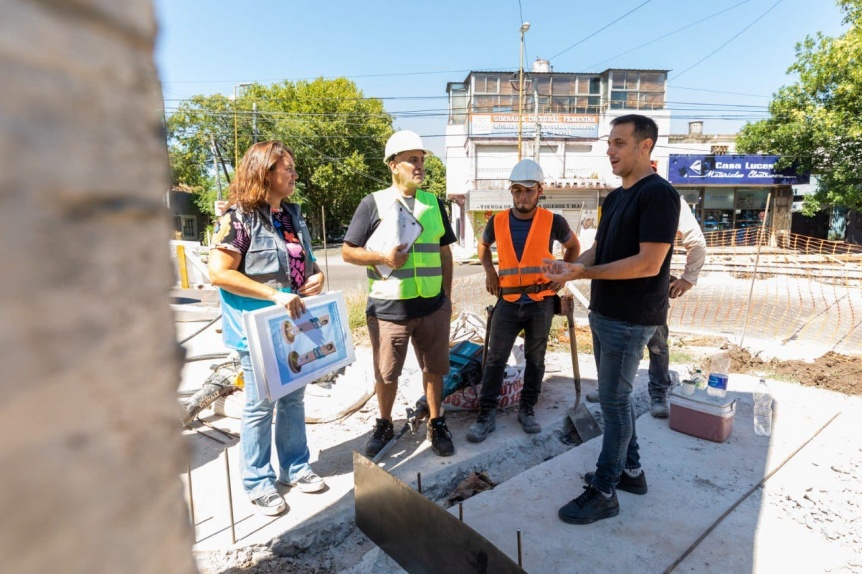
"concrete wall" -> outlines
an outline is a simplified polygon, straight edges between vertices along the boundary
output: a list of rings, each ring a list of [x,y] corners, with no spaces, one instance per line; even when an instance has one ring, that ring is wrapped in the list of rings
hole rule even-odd
[[[172,280],[166,241],[171,234],[163,197],[169,183],[157,77],[153,62],[154,16],[149,0],[0,0],[0,76],[4,81],[0,102],[0,264],[0,362],[3,374],[0,413],[0,511],[4,525],[0,543],[1,570],[12,573],[193,572],[192,537],[178,473],[184,469],[186,457],[178,429],[179,409],[174,400],[180,365],[166,292]]]

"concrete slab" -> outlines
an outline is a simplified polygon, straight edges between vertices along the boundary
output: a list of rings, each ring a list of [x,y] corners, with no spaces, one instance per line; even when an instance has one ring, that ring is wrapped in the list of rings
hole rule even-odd
[[[817,549],[829,549],[828,562],[846,566],[861,557],[852,547],[854,533],[846,533],[841,541],[793,521],[790,513],[780,507],[782,492],[803,489],[812,484],[827,485],[836,479],[832,460],[837,456],[857,472],[862,439],[857,431],[862,401],[839,394],[770,380],[777,407],[772,438],[753,434],[751,393],[758,380],[753,377],[733,374],[730,381],[738,404],[733,431],[727,443],[714,443],[671,431],[667,421],[642,415],[638,421],[639,442],[650,491],[645,497],[619,492],[621,515],[586,526],[568,525],[557,518],[557,509],[582,492],[583,473],[594,470],[601,444],[599,438],[563,454],[463,503],[464,521],[512,556],[516,556],[516,531],[522,531],[524,569],[532,573],[634,571],[667,571],[679,560],[679,571],[716,572],[775,572],[780,565],[794,566],[793,571],[825,571],[822,560],[811,553]],[[726,512],[730,514],[716,529],[697,542]],[[766,477],[767,496],[756,486]],[[787,535],[797,542],[789,549]],[[849,432],[854,420],[857,432]],[[826,431],[814,437],[825,424]],[[695,543],[694,551],[684,556]]]

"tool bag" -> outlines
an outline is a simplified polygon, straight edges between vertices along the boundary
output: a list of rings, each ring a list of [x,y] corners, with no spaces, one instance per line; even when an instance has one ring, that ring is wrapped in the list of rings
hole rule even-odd
[[[447,409],[456,410],[478,410],[482,376],[482,345],[468,341],[462,341],[453,346],[450,350],[450,373],[443,380],[443,403]],[[518,404],[523,383],[523,369],[511,366],[507,366],[504,373],[504,378],[498,399],[498,408],[502,409]]]
[[[444,399],[458,391],[464,392],[467,388],[471,389],[473,395],[477,396],[476,389],[481,382],[482,372],[482,360],[483,346],[469,341],[462,341],[455,344],[450,350],[449,358],[450,364],[449,374],[444,378],[442,394]]]

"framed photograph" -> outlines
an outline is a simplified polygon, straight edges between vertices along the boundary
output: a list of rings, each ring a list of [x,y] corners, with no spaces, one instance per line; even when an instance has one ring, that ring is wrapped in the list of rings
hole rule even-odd
[[[305,385],[354,362],[355,356],[347,318],[346,304],[340,291],[302,299],[306,307],[306,312],[294,321],[283,306],[273,306],[243,314],[254,374],[260,395],[274,401]]]

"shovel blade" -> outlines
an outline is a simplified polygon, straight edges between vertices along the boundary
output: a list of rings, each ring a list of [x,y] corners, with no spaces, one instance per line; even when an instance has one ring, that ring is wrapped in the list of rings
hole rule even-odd
[[[588,441],[601,435],[602,431],[597,422],[593,416],[584,404],[578,402],[577,406],[568,409],[568,415],[573,424],[578,435],[583,443]]]

